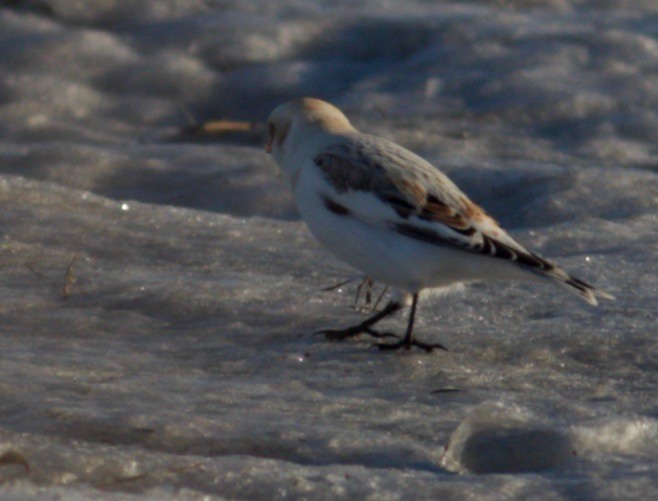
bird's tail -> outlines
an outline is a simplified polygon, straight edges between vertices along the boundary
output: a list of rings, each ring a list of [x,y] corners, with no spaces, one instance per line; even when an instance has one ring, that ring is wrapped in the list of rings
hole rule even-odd
[[[541,276],[543,276],[553,281],[558,285],[579,296],[590,304],[595,306],[599,304],[597,298],[609,300],[615,300],[615,297],[608,293],[572,276],[565,271],[557,267],[541,258],[538,258],[542,260],[545,266],[538,268],[532,269],[533,272]]]

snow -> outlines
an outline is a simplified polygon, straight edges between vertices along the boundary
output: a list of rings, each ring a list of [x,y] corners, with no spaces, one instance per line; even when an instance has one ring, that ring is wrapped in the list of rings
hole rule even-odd
[[[7,499],[197,499],[206,495],[236,499],[566,498],[649,499],[658,494],[658,339],[656,335],[658,164],[658,8],[653,0],[457,2],[146,1],[79,2],[55,0],[24,0],[0,6],[0,256],[0,495]],[[594,309],[558,289],[527,284],[474,284],[450,294],[422,296],[417,319],[418,338],[447,345],[449,353],[378,353],[366,338],[332,343],[313,332],[358,323],[368,312],[354,308],[358,278],[328,293],[324,288],[359,275],[315,243],[298,216],[284,179],[262,148],[259,132],[212,137],[195,132],[194,125],[220,119],[261,122],[275,105],[300,94],[319,96],[341,106],[360,129],[396,140],[434,162],[526,245],[617,297]],[[401,331],[404,315],[385,325]]]

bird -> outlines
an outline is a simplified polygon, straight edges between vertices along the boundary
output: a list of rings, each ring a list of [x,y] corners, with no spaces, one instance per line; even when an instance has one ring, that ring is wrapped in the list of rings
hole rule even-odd
[[[339,258],[371,279],[391,287],[394,295],[383,309],[360,323],[347,328],[318,331],[329,339],[340,340],[364,334],[380,339],[374,344],[384,351],[415,348],[430,352],[435,349],[447,350],[441,343],[423,343],[413,335],[419,294],[427,289],[448,287],[455,284],[489,280],[526,280],[552,283],[575,294],[592,305],[598,305],[597,299],[615,300],[613,296],[575,277],[517,242],[498,222],[472,201],[438,168],[409,150],[389,140],[358,131],[340,109],[325,101],[305,96],[280,104],[271,113],[267,122],[265,151],[272,155],[291,187],[299,213],[313,235]],[[405,308],[410,308],[404,336],[374,329],[375,324]]]

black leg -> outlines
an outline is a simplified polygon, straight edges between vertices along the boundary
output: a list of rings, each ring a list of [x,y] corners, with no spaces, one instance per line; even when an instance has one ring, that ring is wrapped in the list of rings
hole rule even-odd
[[[361,334],[367,334],[373,337],[379,338],[388,337],[400,337],[392,333],[375,331],[371,327],[378,322],[385,318],[394,314],[403,307],[398,303],[391,300],[383,310],[379,312],[362,322],[354,326],[345,329],[333,330],[325,330],[316,332],[316,334],[324,334],[327,339],[338,340],[346,339]]]
[[[435,348],[448,351],[444,346],[438,343],[430,344],[421,342],[416,340],[413,335],[413,330],[416,311],[418,298],[418,293],[414,293],[408,322],[405,337],[398,342],[390,344],[382,343],[377,344],[380,350],[396,350],[402,348],[409,350],[412,346],[422,349],[428,353],[432,352]]]
[[[371,300],[371,291],[373,284],[373,280],[366,276],[361,282],[357,288],[355,297],[354,308],[356,310],[358,310],[359,299],[360,299],[363,288],[366,287],[365,298],[365,302],[364,307],[370,306]]]

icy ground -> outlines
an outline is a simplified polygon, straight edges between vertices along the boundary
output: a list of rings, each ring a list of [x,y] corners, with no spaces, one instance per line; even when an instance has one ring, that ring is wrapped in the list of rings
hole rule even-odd
[[[658,6],[654,0],[364,1],[335,1],[27,0],[0,2],[0,183],[2,240],[0,250],[0,496],[4,499],[171,498],[304,499],[648,499],[658,497],[658,334],[656,324],[658,233]],[[255,134],[204,137],[185,128],[216,119],[262,121],[274,105],[299,94],[320,96],[341,106],[361,129],[396,140],[441,166],[468,193],[530,247],[618,297],[594,309],[555,288],[523,284],[478,284],[444,297],[426,295],[419,310],[418,337],[448,345],[449,353],[378,353],[367,339],[332,344],[312,332],[356,323],[368,313],[353,310],[356,281],[330,293],[321,290],[356,274],[317,245],[298,218],[285,185]],[[386,325],[403,330],[403,316]]]

